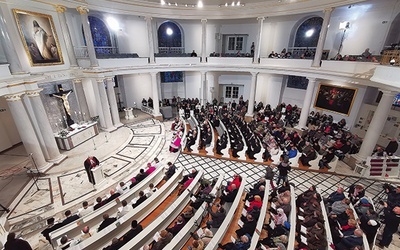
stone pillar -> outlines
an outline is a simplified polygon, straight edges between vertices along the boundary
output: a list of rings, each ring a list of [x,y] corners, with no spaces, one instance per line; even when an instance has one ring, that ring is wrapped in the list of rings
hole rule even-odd
[[[120,122],[120,118],[117,103],[115,95],[114,86],[115,85],[113,77],[108,77],[106,78],[107,90],[107,94],[110,105],[111,113],[113,124],[117,128],[122,126],[124,125]]]
[[[79,109],[81,113],[79,119],[85,121],[89,121],[90,119],[89,109],[88,106],[85,95],[83,87],[82,79],[74,79],[73,82],[74,92],[78,102]]]
[[[201,19],[202,27],[202,38],[201,55],[201,61],[202,63],[206,63],[206,56],[207,58],[206,51],[206,41],[207,23],[207,19]]]
[[[154,118],[159,120],[163,120],[162,114],[160,112],[159,100],[159,96],[157,82],[157,72],[152,72],[150,73],[151,77],[152,89],[153,109],[153,116]]]
[[[251,72],[252,76],[251,83],[250,93],[248,105],[248,109],[246,115],[245,114],[247,122],[248,121],[252,119],[254,111],[254,107],[255,95],[256,88],[257,76],[258,72]]]
[[[299,130],[300,129],[307,128],[307,120],[309,115],[310,109],[311,103],[312,105],[312,100],[316,79],[314,78],[308,78],[308,84],[302,107],[298,125]]]
[[[112,119],[110,111],[110,107],[109,102],[105,88],[105,79],[103,78],[98,78],[100,79],[96,79],[100,99],[96,101],[100,102],[102,113],[103,111],[104,125],[104,130],[110,132],[116,129],[113,125]]]
[[[40,97],[40,93],[43,89],[38,89],[36,90],[26,91],[26,95],[29,99],[31,103],[34,115],[34,118],[37,122],[47,153],[46,160],[58,164],[64,160],[67,156],[60,154],[55,138],[44,107]]]
[[[324,46],[327,34],[329,24],[332,12],[335,9],[333,8],[328,8],[324,10],[324,16],[323,23],[321,29],[317,46],[315,55],[313,60],[312,67],[320,67],[320,63]]]
[[[80,6],[76,8],[77,10],[81,15],[81,19],[83,27],[84,34],[86,42],[87,48],[88,53],[90,61],[90,66],[93,67],[98,67],[99,65],[98,60],[97,60],[92,36],[89,22],[88,17],[89,8],[82,6]]]
[[[155,63],[155,58],[154,54],[155,52],[154,45],[154,41],[153,26],[152,17],[145,17],[147,29],[148,38],[149,46],[149,63]]]
[[[32,154],[32,158],[34,161],[40,172],[43,172],[52,166],[53,164],[46,162],[33,126],[26,110],[22,101],[21,96],[25,93],[21,92],[23,93],[11,94],[5,96],[16,126],[18,131],[27,153]]]
[[[376,145],[381,134],[388,116],[391,109],[394,97],[398,92],[394,92],[385,90],[380,90],[383,94],[381,99],[371,121],[371,122],[365,135],[359,152],[355,157],[356,159],[364,161],[367,157],[371,155]]]
[[[258,24],[258,28],[257,39],[255,42],[255,48],[253,60],[254,63],[259,63],[260,53],[261,49],[262,37],[263,23],[265,19],[264,17],[259,17],[257,18]]]
[[[61,5],[56,5],[56,9],[60,23],[62,32],[64,39],[69,60],[71,68],[72,67],[78,67],[77,59],[76,58],[72,41],[69,30],[67,24],[67,22],[65,14],[66,7]]]
[[[206,80],[206,73],[208,72],[204,71],[201,71],[201,79],[200,96],[200,101],[201,105],[205,105],[207,101],[206,98],[206,85],[207,87]]]
[[[0,43],[3,48],[7,61],[10,65],[9,65],[11,73],[14,74],[22,74],[27,73],[23,71],[21,64],[16,51],[13,44],[14,44],[10,37],[8,32],[7,27],[6,21],[2,12],[1,7],[0,10]]]

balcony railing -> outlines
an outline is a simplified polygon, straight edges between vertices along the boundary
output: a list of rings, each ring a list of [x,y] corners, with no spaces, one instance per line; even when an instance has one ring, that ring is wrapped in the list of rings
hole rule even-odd
[[[300,59],[298,58],[313,59],[316,52],[316,47],[288,47],[287,53],[288,52],[292,53],[291,54],[291,58]]]
[[[159,54],[184,54],[185,52],[185,48],[183,47],[159,47]]]
[[[77,59],[88,58],[89,58],[88,49],[87,51],[87,46],[81,46],[79,47],[75,46],[74,49],[75,55]]]

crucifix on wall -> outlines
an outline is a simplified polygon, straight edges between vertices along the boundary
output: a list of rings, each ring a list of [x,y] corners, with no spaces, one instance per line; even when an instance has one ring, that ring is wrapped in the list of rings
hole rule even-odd
[[[62,101],[64,110],[66,115],[65,119],[68,126],[68,127],[75,123],[74,122],[71,117],[71,112],[70,105],[68,100],[68,96],[72,93],[72,90],[68,90],[64,91],[61,84],[58,84],[57,87],[58,92],[51,94],[50,93],[50,97],[54,97],[58,98]]]

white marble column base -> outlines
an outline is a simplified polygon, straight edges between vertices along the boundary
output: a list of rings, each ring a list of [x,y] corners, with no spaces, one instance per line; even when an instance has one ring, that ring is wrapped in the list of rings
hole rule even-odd
[[[115,126],[108,128],[103,128],[102,126],[101,130],[108,132],[112,132],[118,129],[116,128],[118,127],[113,127]]]
[[[153,114],[153,118],[159,121],[163,121],[163,117],[162,114]]]
[[[68,157],[67,155],[60,154],[59,156],[53,159],[48,160],[48,162],[53,163],[56,165],[58,165]]]
[[[54,164],[55,163],[48,163],[42,166],[38,166],[38,169],[40,173],[44,173],[51,168]],[[35,169],[31,169],[32,172],[37,172],[37,170]]]
[[[119,128],[125,125],[121,123],[117,123],[119,124],[115,124],[113,125],[117,128]]]
[[[245,117],[245,121],[247,122],[251,122],[253,118],[253,115],[251,114],[246,114]]]

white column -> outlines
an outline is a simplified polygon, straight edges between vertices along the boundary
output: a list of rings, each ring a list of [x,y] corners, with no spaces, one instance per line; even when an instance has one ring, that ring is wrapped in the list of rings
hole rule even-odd
[[[362,160],[366,160],[367,157],[371,155],[376,145],[381,134],[388,116],[391,109],[394,97],[397,93],[385,90],[380,90],[383,94],[381,99],[371,121],[371,122],[365,135],[359,152],[356,156],[356,158]]]
[[[200,101],[201,105],[205,105],[207,100],[206,99],[205,92],[206,94],[206,73],[208,72],[202,71],[201,72],[201,79],[200,96]]]
[[[100,103],[103,114],[105,130],[107,131],[111,131],[115,130],[115,127],[113,125],[112,119],[110,111],[110,107],[105,88],[105,79],[103,78],[98,78],[100,79],[96,79],[99,93],[100,99],[101,100],[98,100]]]
[[[81,114],[79,117],[80,121],[89,121],[90,118],[89,109],[84,91],[83,86],[82,79],[74,79],[73,82],[74,92],[78,102],[79,109],[81,113]]]
[[[9,35],[7,28],[7,24],[2,11],[0,7],[0,46],[2,46],[8,63],[9,63],[10,70],[12,74],[22,74],[26,72],[23,72],[21,64],[16,51],[13,44],[14,44]]]
[[[262,38],[263,23],[265,18],[263,17],[259,17],[257,18],[258,22],[258,29],[257,38],[255,42],[255,50],[253,60],[254,63],[258,63],[259,61],[261,48]]]
[[[320,67],[320,63],[324,46],[327,34],[329,24],[332,12],[335,9],[333,8],[328,8],[324,10],[324,17],[321,29],[317,46],[315,55],[313,60],[312,67]]]
[[[40,97],[40,92],[43,90],[41,89],[34,90],[28,91],[27,90],[26,95],[29,99],[31,103],[34,115],[34,119],[37,121],[38,127],[44,143],[48,156],[47,160],[58,164],[67,157],[64,155],[60,154],[56,141],[44,107],[42,101]]]
[[[70,66],[74,67],[78,66],[76,57],[75,56],[74,48],[72,42],[72,41],[69,30],[67,24],[67,22],[65,14],[66,7],[61,5],[56,5],[56,9],[60,23],[62,32],[64,39],[69,60],[70,64]]]
[[[157,72],[151,72],[150,75],[151,75],[152,89],[153,109],[154,111],[153,117],[162,117],[162,114],[160,113],[159,100],[159,96],[157,82]]]
[[[114,86],[115,86],[114,79],[113,77],[108,77],[106,78],[107,90],[107,94],[110,105],[111,113],[113,124],[116,128],[123,126],[123,125],[120,121],[119,113],[117,105],[117,103],[115,95]]]
[[[151,63],[155,63],[154,50],[155,52],[154,45],[154,41],[153,28],[152,17],[145,17],[147,30],[149,46],[149,62]]]
[[[22,102],[21,97],[24,93],[18,93],[5,96],[16,126],[18,131],[27,153],[32,155],[36,165],[41,172],[46,170],[54,164],[46,162],[37,137],[34,129],[28,114]]]
[[[248,117],[253,117],[254,109],[255,93],[256,89],[257,75],[259,73],[255,72],[251,72],[252,76],[251,82],[250,93],[248,105],[248,109],[246,115]]]
[[[89,22],[88,17],[89,8],[82,6],[76,8],[77,10],[81,15],[81,19],[83,27],[84,34],[86,42],[88,54],[89,56],[91,67],[98,67],[99,65],[98,60],[97,60],[92,36]]]
[[[301,112],[299,120],[298,127],[299,129],[306,128],[308,116],[310,111],[310,107],[312,103],[312,99],[316,80],[315,78],[308,78],[308,84],[306,93],[304,98],[303,105],[301,109]]]
[[[206,63],[206,56],[207,58],[206,51],[206,41],[207,23],[207,19],[201,19],[202,27],[202,39],[201,56],[201,61],[202,63]]]

